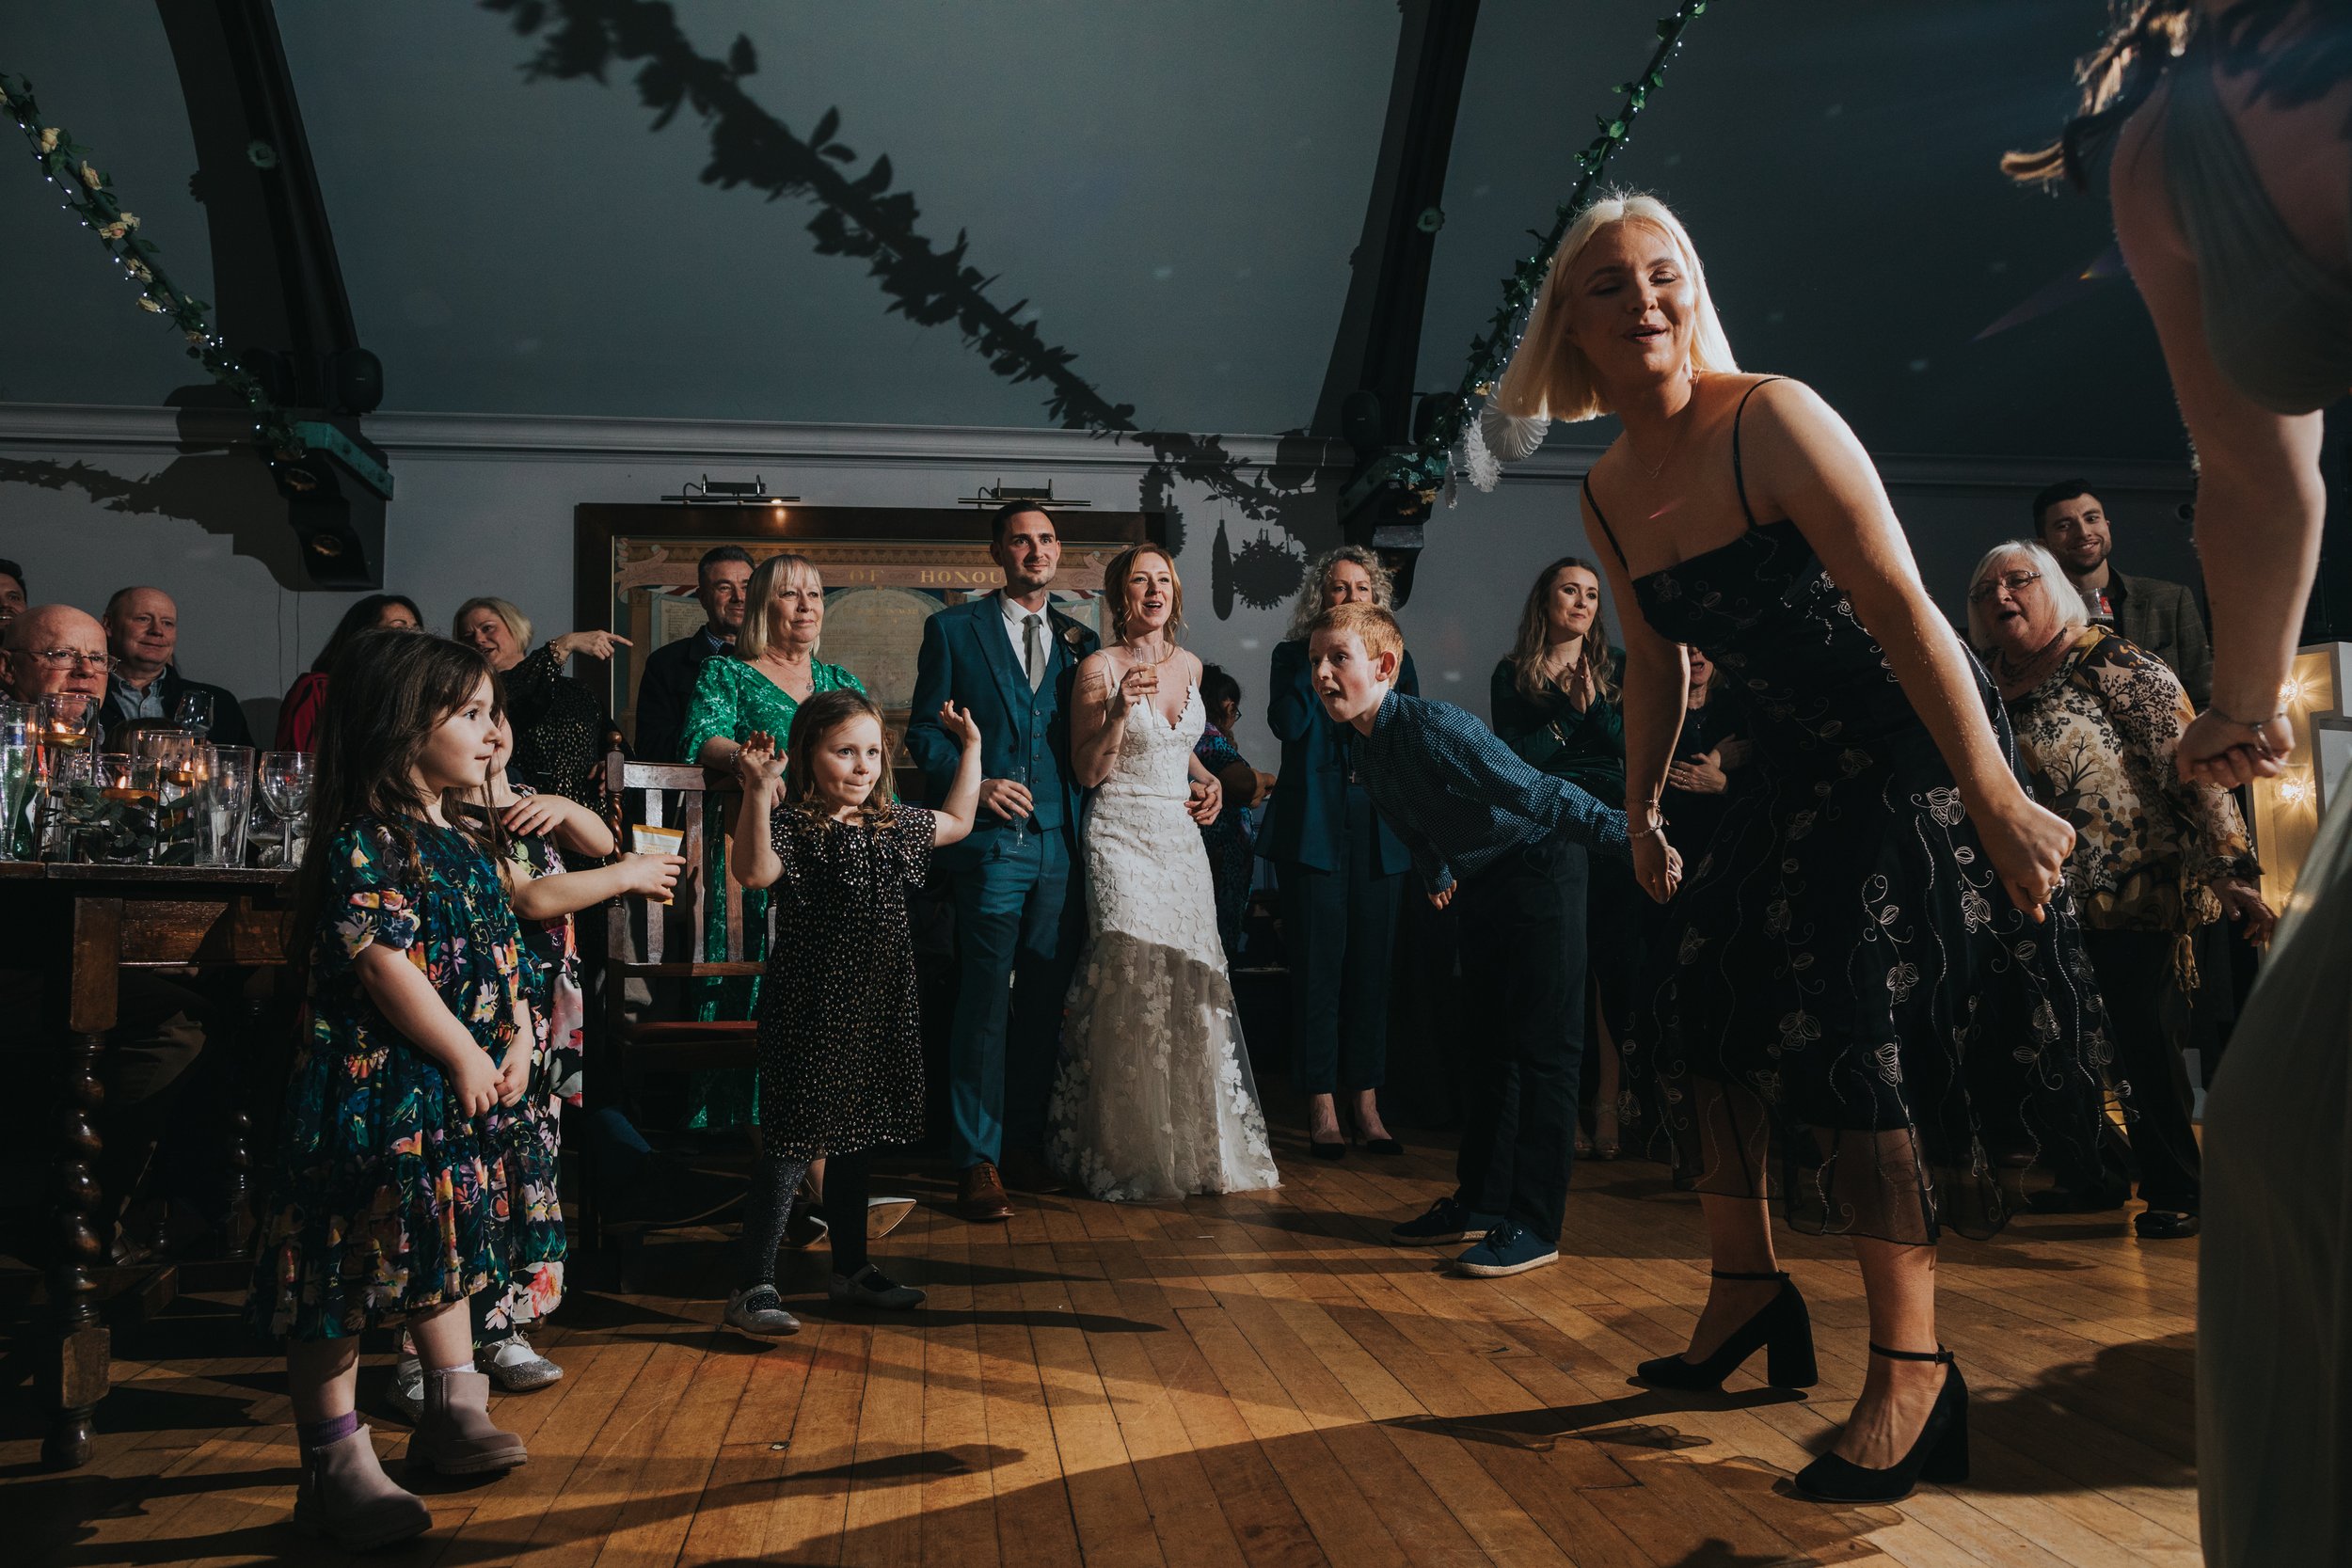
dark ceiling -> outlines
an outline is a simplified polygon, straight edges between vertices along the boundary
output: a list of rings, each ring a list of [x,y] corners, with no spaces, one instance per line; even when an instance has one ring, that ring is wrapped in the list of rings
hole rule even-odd
[[[858,6],[693,0],[648,56],[676,70],[725,58],[740,36],[757,57],[745,95],[804,149],[825,119],[840,173],[898,198],[907,227],[943,250],[964,235],[989,301],[1022,311],[1076,374],[1152,428],[1260,434],[1300,428],[1313,414],[1371,191],[1399,25],[1390,0],[1167,0],[1148,6],[1055,0],[872,0]],[[641,61],[573,59],[571,79],[525,71],[554,34],[472,0],[280,0],[277,10],[362,339],[383,357],[390,409],[1009,426],[1053,423],[1041,386],[1001,375],[948,325],[910,321],[861,260],[823,253],[823,202],[705,182],[718,125],[686,109],[659,130],[634,82]],[[2067,105],[2066,68],[2105,15],[2101,0],[1720,0],[1696,24],[1617,172],[1676,202],[1693,230],[1741,362],[1813,379],[1880,451],[2094,458],[2176,457],[2183,448],[2151,332],[2127,284],[2092,283],[2058,309],[1978,342],[1981,329],[2108,248],[2103,203],[2012,190],[1994,166],[2001,150],[2051,130]],[[1571,153],[1645,54],[1661,0],[1485,0],[1465,89],[1424,325],[1422,387],[1449,387],[1507,268],[1572,182]],[[95,149],[186,289],[215,298],[184,91],[155,8],[120,0],[62,8],[8,0],[0,70],[34,79],[46,115]],[[11,288],[0,293],[0,400],[151,404],[169,400],[192,368],[44,191],[27,161],[0,183]]]

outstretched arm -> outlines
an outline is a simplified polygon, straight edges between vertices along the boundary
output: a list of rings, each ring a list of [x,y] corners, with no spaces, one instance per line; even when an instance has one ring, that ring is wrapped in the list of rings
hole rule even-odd
[[[1762,385],[1753,395],[1746,427],[1747,485],[1760,512],[1794,518],[1865,628],[1884,652],[1907,699],[1954,775],[1993,864],[2018,905],[2037,914],[2057,887],[2075,835],[2062,820],[2033,802],[2010,772],[1981,699],[1969,660],[1951,626],[1930,598],[1874,467],[1850,427],[1802,383],[1781,380]]]
[[[2179,776],[2230,787],[2277,773],[2296,740],[2280,695],[2291,671],[2317,564],[2326,499],[2319,462],[2323,416],[2280,414],[2257,404],[2218,369],[2206,340],[2198,273],[2171,205],[2161,148],[2163,93],[2124,126],[2112,165],[2111,201],[2123,256],[2153,318],[2197,460],[2196,536],[2213,622],[2210,705],[2189,726],[2176,753]]]
[[[981,780],[981,738],[977,725],[966,711],[944,704],[937,716],[939,729],[961,747],[957,772],[944,800],[934,808],[933,847],[944,847],[962,841],[972,831],[978,807]]]
[[[1630,845],[1636,880],[1656,901],[1663,903],[1676,890],[1670,834],[1662,830],[1662,793],[1688,707],[1689,666],[1683,647],[1655,633],[1641,613],[1629,574],[1613,543],[1609,547],[1587,496],[1579,503],[1594,559],[1601,562],[1614,603],[1628,608],[1621,619],[1626,661],[1620,701],[1627,770],[1626,815]]]

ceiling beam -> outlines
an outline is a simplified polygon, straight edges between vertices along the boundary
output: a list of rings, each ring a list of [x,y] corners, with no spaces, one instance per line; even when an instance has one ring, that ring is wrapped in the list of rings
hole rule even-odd
[[[381,467],[383,455],[359,436],[359,418],[382,401],[382,368],[358,337],[325,204],[270,0],[216,0],[196,5],[162,0],[158,7],[181,80],[199,166],[193,187],[207,210],[219,330],[291,416],[330,423]],[[299,460],[269,460],[310,581],[319,587],[380,587],[385,498],[320,446]]]

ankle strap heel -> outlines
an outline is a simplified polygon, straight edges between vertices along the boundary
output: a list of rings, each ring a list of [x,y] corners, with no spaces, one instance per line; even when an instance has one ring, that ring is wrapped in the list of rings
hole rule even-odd
[[[1947,1349],[1940,1347],[1934,1353],[1926,1353],[1896,1350],[1882,1346],[1873,1341],[1868,1343],[1868,1350],[1872,1354],[1890,1360],[1940,1363],[1948,1366],[1954,1363],[1953,1354]]]

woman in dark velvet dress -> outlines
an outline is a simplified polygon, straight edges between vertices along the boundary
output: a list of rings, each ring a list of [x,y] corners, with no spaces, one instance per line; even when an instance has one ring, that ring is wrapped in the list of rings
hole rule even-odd
[[[1530,591],[1513,652],[1498,662],[1490,680],[1490,715],[1495,734],[1533,766],[1577,784],[1607,805],[1622,809],[1625,779],[1623,732],[1615,674],[1619,660],[1609,643],[1598,571],[1581,558],[1565,557],[1542,569]],[[1612,1161],[1619,1155],[1621,1115],[1631,1108],[1623,1092],[1620,1060],[1638,956],[1638,894],[1627,866],[1596,861],[1588,882],[1586,938],[1595,1032],[1585,1057],[1593,1096],[1590,1137],[1579,1133],[1577,1153]]]
[[[1859,1398],[1835,1448],[1796,1478],[1800,1491],[1825,1501],[1883,1501],[1966,1475],[1965,1383],[1935,1336],[1933,1244],[1944,1227],[1989,1235],[2007,1213],[1985,1139],[2026,1136],[2079,1144],[2094,1139],[2102,1017],[2074,927],[2058,898],[2072,831],[2026,794],[1994,693],[1926,594],[1868,456],[1836,415],[1799,383],[1738,374],[1687,232],[1663,204],[1638,196],[1595,203],[1566,236],[1498,402],[1505,413],[1576,420],[1614,412],[1624,427],[1585,482],[1585,527],[1617,603],[1640,607],[1625,625],[1628,796],[1636,879],[1655,899],[1675,894],[1668,841],[1688,858],[1677,943],[1652,962],[1660,1091],[1680,1180],[1702,1193],[1716,1278],[1687,1353],[1643,1365],[1645,1382],[1710,1388],[1753,1351],[1768,1348],[1771,1382],[1803,1387],[1818,1380],[1803,1297],[1775,1267],[1767,1200],[1775,1186],[1793,1227],[1851,1237],[1867,1298],[1871,1351]],[[1757,783],[1732,800],[1707,845],[1688,843],[1660,807],[1687,701],[1684,643],[1703,648],[1743,696]]]

